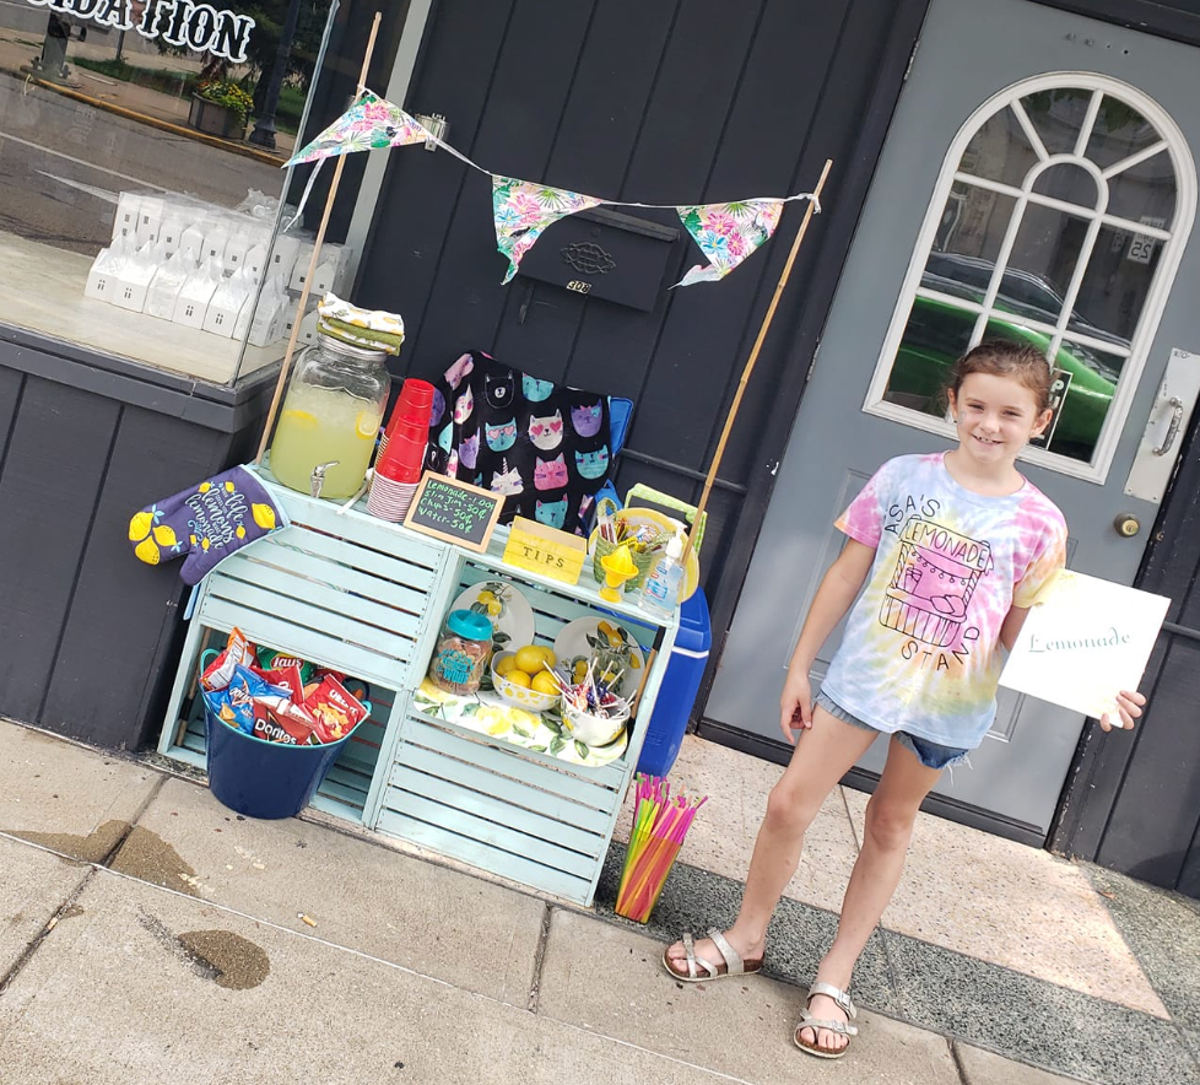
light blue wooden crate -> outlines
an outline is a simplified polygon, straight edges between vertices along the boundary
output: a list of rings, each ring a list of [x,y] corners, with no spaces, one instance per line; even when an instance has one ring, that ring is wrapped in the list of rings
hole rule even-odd
[[[357,821],[371,821],[383,780],[378,764],[387,764],[404,699],[397,694],[420,680],[449,583],[452,562],[448,546],[352,510],[339,516],[336,506],[281,488],[266,475],[263,481],[292,523],[220,562],[199,588],[159,747],[165,755],[204,766],[203,715],[189,709],[200,652],[215,630],[219,642],[236,626],[254,643],[292,654],[365,680],[372,688],[374,713],[341,755],[314,804]]]
[[[637,728],[625,756],[600,768],[583,768],[424,715],[410,703],[404,715],[375,824],[377,830],[567,900],[590,905],[621,803],[629,784],[642,738]],[[530,578],[472,555],[461,560],[454,581],[454,592],[486,580],[507,580],[529,600],[535,619],[535,643],[551,644],[567,622],[600,616],[592,590],[541,578]],[[626,608],[615,616],[643,645],[653,645],[661,630],[657,623],[640,624]],[[666,663],[655,664],[648,678],[639,717],[648,721]],[[672,624],[662,639],[667,654],[675,634]]]
[[[626,774],[620,766],[584,769],[470,732],[455,725],[409,713],[388,782],[376,828],[380,831],[567,900],[588,904],[611,836],[611,821]]]

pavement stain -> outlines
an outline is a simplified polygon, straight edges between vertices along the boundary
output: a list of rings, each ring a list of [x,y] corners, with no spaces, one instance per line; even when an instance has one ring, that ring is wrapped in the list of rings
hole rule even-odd
[[[38,832],[21,829],[7,829],[3,832],[78,860],[91,863],[102,863],[109,855],[129,830],[129,822],[111,819],[94,829],[86,836],[75,834]]]
[[[156,834],[140,826],[134,826],[110,865],[112,870],[129,875],[141,880],[196,896],[199,885],[195,870],[180,857],[173,847],[165,842]]]
[[[223,930],[188,931],[178,936],[178,941],[196,961],[205,963],[216,972],[214,979],[219,986],[235,990],[244,990],[258,986],[265,980],[270,970],[269,958],[262,948],[233,932]]]
[[[201,977],[213,980],[219,986],[233,990],[244,990],[259,986],[270,973],[269,957],[262,948],[239,935],[227,930],[207,930],[186,932],[176,936],[159,919],[142,910],[138,921],[167,951],[185,961]]]

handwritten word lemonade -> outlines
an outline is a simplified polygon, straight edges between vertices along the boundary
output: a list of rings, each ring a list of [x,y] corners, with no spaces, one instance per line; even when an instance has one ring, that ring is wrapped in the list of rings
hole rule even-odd
[[[288,387],[271,450],[270,470],[282,484],[305,493],[312,493],[314,468],[326,464],[319,497],[340,500],[353,495],[363,482],[384,413],[390,382],[383,352],[360,349],[319,334],[318,343],[304,352]]]

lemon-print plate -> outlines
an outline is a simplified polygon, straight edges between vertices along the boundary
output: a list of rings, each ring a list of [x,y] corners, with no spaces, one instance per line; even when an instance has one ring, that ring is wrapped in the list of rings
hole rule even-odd
[[[558,670],[578,679],[574,672],[582,660],[581,670],[586,670],[587,662],[596,657],[599,667],[592,673],[597,678],[605,666],[614,672],[623,671],[615,691],[620,696],[630,697],[640,683],[645,660],[642,650],[629,630],[616,620],[607,618],[581,618],[565,624],[554,641],[554,649],[558,662]]]
[[[481,582],[465,590],[453,603],[451,609],[466,609],[488,617],[493,625],[493,645],[495,651],[513,650],[533,642],[535,631],[535,620],[531,605],[521,592],[510,582],[498,579]]]
[[[425,679],[413,695],[414,708],[428,716],[448,721],[483,735],[510,743],[582,767],[599,767],[618,759],[625,751],[628,740],[627,729],[613,742],[604,747],[590,747],[568,735],[556,713],[534,714],[507,704],[497,694],[484,692],[477,696],[458,696],[444,692]]]

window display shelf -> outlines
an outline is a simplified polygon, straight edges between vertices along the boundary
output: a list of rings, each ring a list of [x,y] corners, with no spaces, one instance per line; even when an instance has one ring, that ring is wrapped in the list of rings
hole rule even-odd
[[[237,368],[241,340],[227,339],[83,297],[81,291],[93,258],[0,232],[0,292],[5,299],[2,321],[76,344],[221,386],[250,375],[280,361],[285,342],[261,348],[248,346],[240,374]]]

